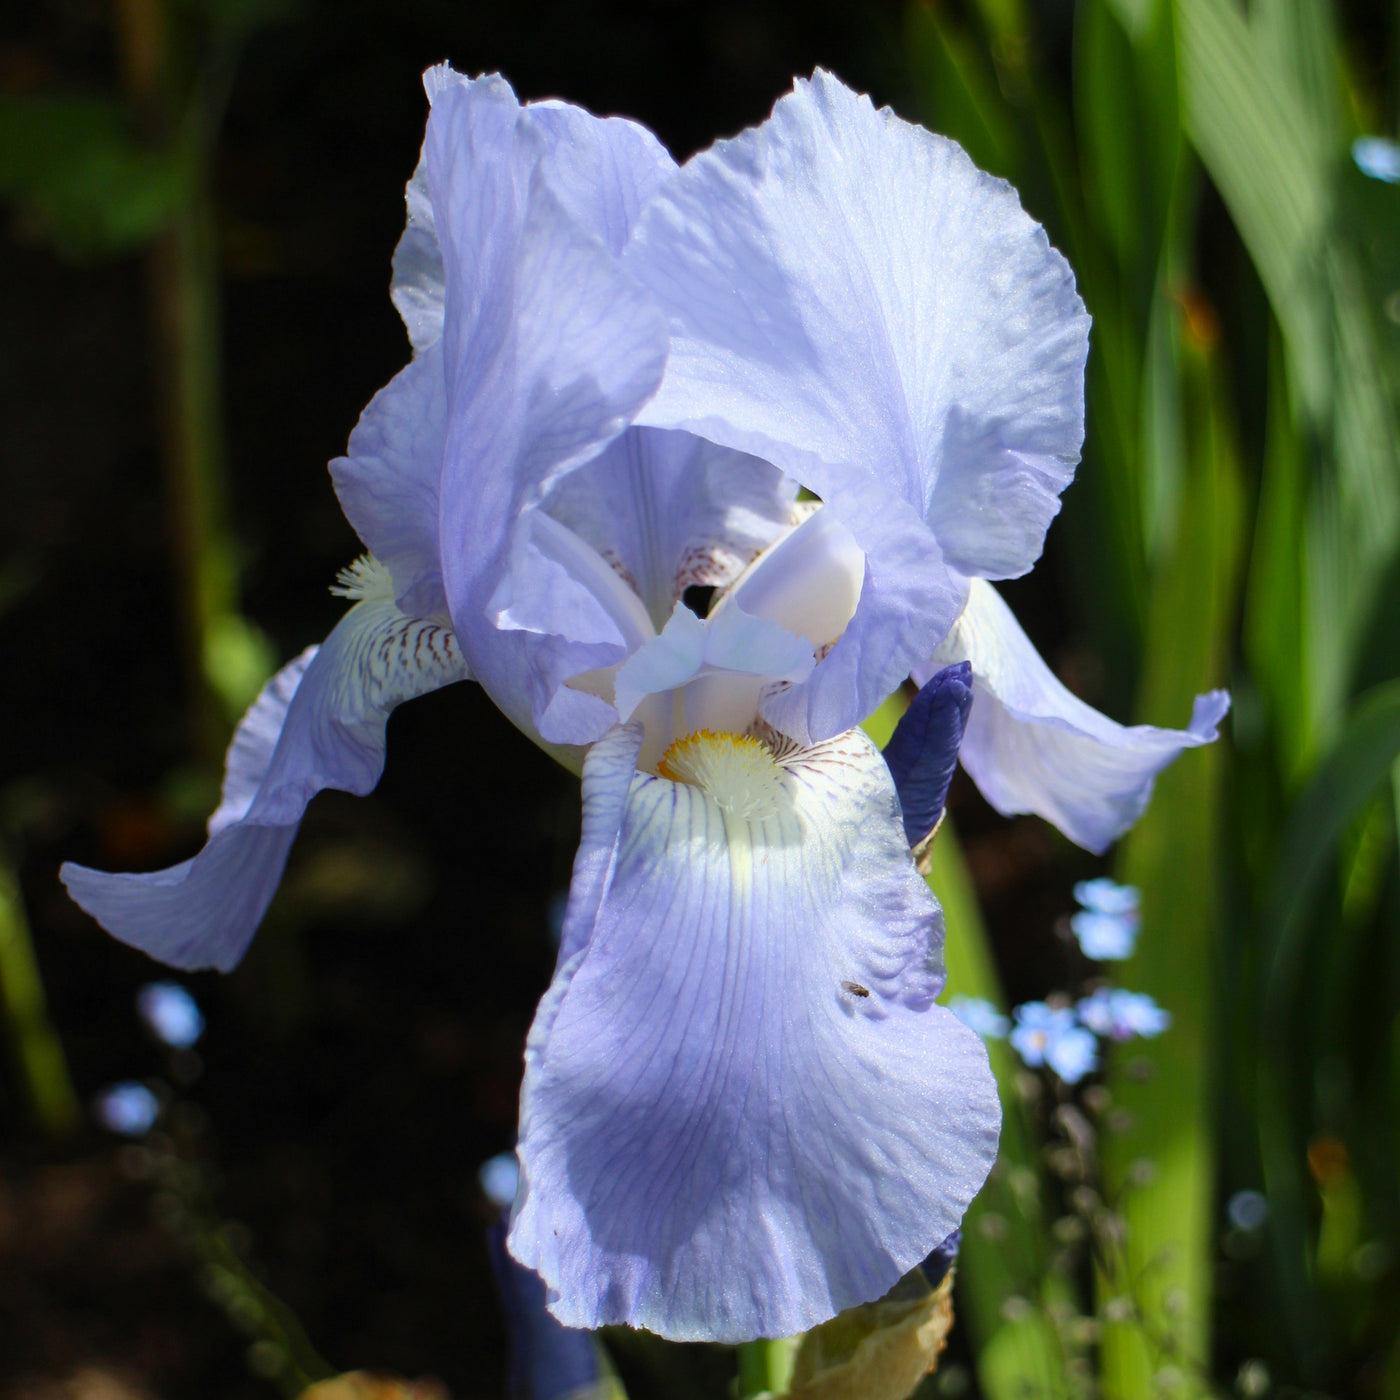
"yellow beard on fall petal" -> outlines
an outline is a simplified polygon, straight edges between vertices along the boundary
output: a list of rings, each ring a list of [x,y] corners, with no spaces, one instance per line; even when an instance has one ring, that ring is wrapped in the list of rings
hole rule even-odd
[[[674,741],[659,760],[657,771],[661,777],[701,788],[727,815],[743,820],[759,820],[775,814],[783,804],[782,772],[767,745],[748,735],[700,730]]]

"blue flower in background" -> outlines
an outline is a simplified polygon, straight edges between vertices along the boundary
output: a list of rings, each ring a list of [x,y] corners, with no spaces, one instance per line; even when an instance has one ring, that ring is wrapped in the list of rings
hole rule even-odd
[[[959,996],[953,996],[947,1003],[949,1010],[962,1022],[984,1039],[1002,1039],[1006,1037],[1011,1023],[991,1002],[984,999]]]
[[[99,1123],[110,1131],[129,1137],[141,1137],[148,1133],[154,1125],[160,1113],[160,1101],[149,1087],[136,1081],[124,1081],[108,1087],[95,1096],[92,1106],[94,1116]]]
[[[1155,1037],[1168,1028],[1172,1019],[1170,1013],[1157,1006],[1149,995],[1118,989],[1101,988],[1078,1002],[1077,1011],[1080,1022],[1097,1035],[1119,1042],[1138,1037]]]
[[[1131,956],[1135,946],[1140,923],[1138,890],[1130,886],[1121,886],[1106,877],[1077,883],[1074,887],[1074,896],[1083,907],[1070,918],[1071,927],[1085,956],[1100,961],[1124,959]]]
[[[498,1208],[508,1210],[515,1198],[519,1183],[519,1166],[516,1154],[512,1151],[495,1155],[482,1164],[478,1171],[478,1179],[484,1194]]]
[[[572,1327],[624,1323],[678,1338],[732,1341],[793,1334],[885,1291],[954,1231],[995,1156],[1000,1109],[980,1038],[942,1006],[942,914],[909,855],[939,818],[956,754],[999,811],[1036,812],[1099,851],[1137,818],[1159,770],[1184,748],[1210,741],[1227,700],[1202,696],[1186,732],[1117,726],[1060,687],[989,582],[1029,570],[1079,457],[1088,322],[1068,268],[1004,183],[978,172],[954,144],[901,121],[820,72],[778,103],[770,121],[678,166],[646,130],[553,101],[522,106],[499,77],[468,81],[442,67],[426,75],[432,109],[391,289],[414,359],[369,405],[332,473],[343,508],[370,552],[340,577],[350,609],[328,639],[274,676],[236,733],[208,845],[190,862],[150,875],[110,875],[66,865],[69,892],[120,938],[182,968],[236,965],[271,899],[306,802],[323,786],[367,793],[382,771],[386,717],[398,702],[471,675],[521,730],[583,777],[583,828],[552,981],[527,1040],[510,1254],[543,1277],[552,1314]],[[1092,1067],[1097,1043],[1083,1028],[1021,1024],[1015,1036],[1071,1083]],[[883,758],[857,725],[911,674],[922,689]],[[683,601],[692,584],[715,590],[703,617]]]
[[[1362,173],[1373,179],[1392,184],[1400,183],[1400,145],[1391,140],[1374,136],[1357,137],[1352,146],[1353,160]]]
[[[150,1031],[160,1040],[174,1049],[187,1049],[197,1043],[204,1031],[204,1018],[195,1000],[186,988],[176,982],[162,981],[142,986],[137,997],[138,1011]]]
[[[561,1325],[547,1310],[547,1292],[543,1279],[517,1262],[506,1248],[508,1212],[519,1185],[519,1165],[513,1151],[490,1158],[477,1171],[484,1194],[504,1214],[487,1229],[487,1247],[505,1318],[509,1356],[508,1394],[521,1400],[587,1400],[616,1394],[612,1388],[602,1385],[599,1352],[590,1333]]]
[[[1066,1083],[1075,1083],[1098,1066],[1098,1046],[1094,1036],[1079,1024],[1072,1009],[1053,1008],[1043,1002],[1034,1001],[1017,1006],[1013,1011],[1014,1025],[1010,1033],[1010,1043],[1027,1067],[1047,1066]]]

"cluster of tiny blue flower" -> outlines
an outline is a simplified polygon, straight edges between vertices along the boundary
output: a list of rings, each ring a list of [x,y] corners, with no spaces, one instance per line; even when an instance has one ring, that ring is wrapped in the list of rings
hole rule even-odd
[[[954,996],[948,1008],[968,1027],[987,1039],[1008,1039],[1024,1064],[1032,1068],[1047,1067],[1064,1082],[1074,1084],[1099,1067],[1100,1040],[1123,1042],[1136,1037],[1153,1038],[1169,1027],[1172,1017],[1146,994],[1100,985],[1069,1007],[1034,1000],[1015,1007],[1009,1020],[989,1000]],[[1132,954],[1139,926],[1139,898],[1137,889],[1102,878],[1078,883],[1073,891],[1081,909],[1069,921],[1084,954],[1096,961],[1119,960]]]

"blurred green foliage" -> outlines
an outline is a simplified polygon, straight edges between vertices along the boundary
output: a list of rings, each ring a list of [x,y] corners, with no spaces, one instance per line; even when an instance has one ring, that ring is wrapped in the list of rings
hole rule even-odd
[[[1400,364],[1400,189],[1362,176],[1350,158],[1351,141],[1395,111],[1396,92],[1368,90],[1329,0],[1079,0],[1068,75],[1042,52],[1049,7],[988,0],[961,6],[917,0],[907,10],[907,48],[925,122],[960,141],[981,165],[1012,180],[1072,261],[1094,320],[1082,502],[1067,512],[1081,602],[1118,691],[1136,694],[1137,719],[1180,725],[1194,691],[1224,683],[1236,697],[1230,741],[1180,761],[1119,853],[1119,874],[1141,888],[1145,934],[1122,979],[1173,1010],[1171,1034],[1112,1064],[1106,1087],[1118,1127],[1102,1134],[1101,1187],[1118,1225],[1092,1237],[1097,1298],[1074,1276],[1075,1314],[1099,1344],[1097,1369],[1075,1360],[1056,1301],[1007,1277],[1006,1260],[1046,1255],[1048,1227],[1024,1212],[998,1208],[996,1239],[975,1227],[998,1181],[970,1215],[961,1280],[985,1395],[1200,1393],[1279,1382],[1343,1393],[1400,1394],[1400,1111],[1400,883],[1395,840],[1400,650],[1400,449],[1395,400]],[[954,869],[933,880],[948,905],[951,979],[960,991],[994,996],[994,976]],[[1253,1261],[1227,1225],[1223,1203],[1236,1189],[1266,1188],[1268,1255]],[[1034,1196],[1067,1192],[1017,1129],[1006,1134],[998,1177],[1032,1183]]]

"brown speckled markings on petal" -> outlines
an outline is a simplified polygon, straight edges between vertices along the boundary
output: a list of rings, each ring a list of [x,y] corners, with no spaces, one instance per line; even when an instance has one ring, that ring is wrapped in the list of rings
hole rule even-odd
[[[365,636],[360,659],[359,672],[369,704],[377,708],[387,708],[461,676],[465,668],[453,631],[438,621],[406,617],[395,610],[381,620],[377,618]]]
[[[713,586],[721,591],[736,581],[763,550],[755,544],[752,534],[729,538],[721,536],[703,544],[691,544],[679,561],[672,602],[680,600],[686,588],[693,586]],[[819,501],[794,501],[790,507],[788,529],[795,528],[812,515],[821,506]]]

